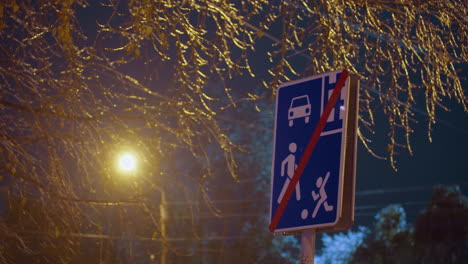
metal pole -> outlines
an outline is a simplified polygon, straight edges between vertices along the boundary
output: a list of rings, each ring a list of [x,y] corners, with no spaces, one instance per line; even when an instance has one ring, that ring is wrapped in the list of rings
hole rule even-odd
[[[160,263],[163,264],[167,264],[167,260],[168,250],[167,245],[166,222],[167,218],[166,205],[166,199],[164,191],[158,188],[161,196],[160,207],[159,205],[160,211],[160,218],[161,238],[161,244],[162,248],[161,255]]]
[[[314,264],[315,241],[316,234],[316,230],[314,229],[309,229],[311,230],[306,230],[301,232],[301,264]]]

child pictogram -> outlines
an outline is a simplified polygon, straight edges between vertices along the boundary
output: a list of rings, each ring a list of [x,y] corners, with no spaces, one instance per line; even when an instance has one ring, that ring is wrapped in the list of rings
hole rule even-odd
[[[296,152],[297,148],[297,144],[293,142],[289,144],[289,148],[290,154],[282,161],[281,166],[281,176],[284,176],[285,170],[286,169],[287,178],[284,184],[280,194],[277,200],[279,204],[283,198],[285,192],[294,174],[297,165],[295,162],[295,157],[294,153]],[[295,188],[296,195],[296,199],[298,202],[301,198],[299,182],[298,182]]]
[[[325,186],[329,178],[330,174],[328,171],[324,179],[321,177],[318,178],[316,182],[316,187],[320,189],[319,190],[317,194],[315,191],[312,191],[312,196],[315,202],[318,198],[319,200],[316,205],[312,215],[312,219],[316,217],[318,211],[322,204],[324,205],[324,209],[328,212],[333,210],[333,206],[328,204],[327,199],[327,195],[325,190]]]

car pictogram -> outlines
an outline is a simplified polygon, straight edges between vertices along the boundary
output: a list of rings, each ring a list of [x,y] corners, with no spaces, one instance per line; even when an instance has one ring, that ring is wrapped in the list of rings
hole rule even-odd
[[[291,102],[288,113],[289,126],[292,127],[294,123],[294,119],[296,119],[304,117],[305,119],[305,123],[308,123],[311,111],[311,107],[308,95],[304,95],[302,96],[294,97],[291,101]]]

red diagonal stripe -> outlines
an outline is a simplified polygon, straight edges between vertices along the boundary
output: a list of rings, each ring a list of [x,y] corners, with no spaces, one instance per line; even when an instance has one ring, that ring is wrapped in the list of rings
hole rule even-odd
[[[348,76],[348,70],[343,70],[337,83],[336,84],[322,115],[312,135],[301,159],[281,202],[276,210],[268,229],[272,232],[275,230],[282,216],[292,194],[306,166],[322,132],[327,122],[329,116],[339,97],[341,91],[344,86],[346,80]]]

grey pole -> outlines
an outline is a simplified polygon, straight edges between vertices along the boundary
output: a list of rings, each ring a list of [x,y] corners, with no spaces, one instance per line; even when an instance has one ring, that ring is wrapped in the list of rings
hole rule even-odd
[[[162,249],[160,263],[163,264],[167,264],[167,258],[168,254],[167,241],[166,220],[167,222],[166,202],[167,204],[166,197],[164,192],[165,191],[158,188],[161,195],[161,202],[159,207],[160,211],[160,219],[161,237],[161,241]]]
[[[314,264],[315,242],[316,234],[316,230],[314,229],[308,229],[310,230],[305,230],[301,232],[301,264]]]

